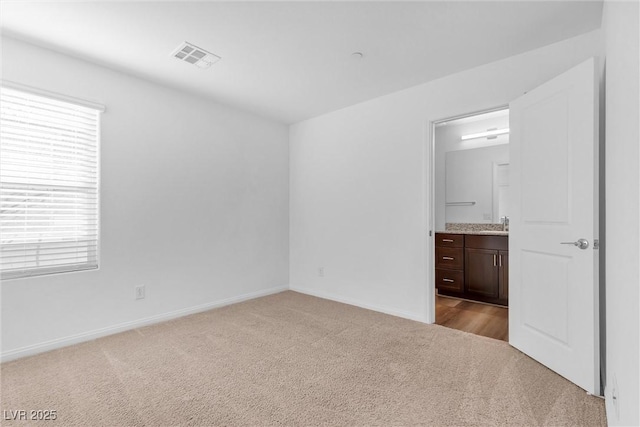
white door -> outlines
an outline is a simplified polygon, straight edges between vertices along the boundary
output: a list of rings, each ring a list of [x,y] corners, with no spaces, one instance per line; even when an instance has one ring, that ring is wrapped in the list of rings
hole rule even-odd
[[[510,230],[509,321],[509,343],[515,347],[589,392],[599,394],[598,252],[593,241],[598,238],[598,91],[595,59],[590,59],[520,97],[510,104],[511,222]]]

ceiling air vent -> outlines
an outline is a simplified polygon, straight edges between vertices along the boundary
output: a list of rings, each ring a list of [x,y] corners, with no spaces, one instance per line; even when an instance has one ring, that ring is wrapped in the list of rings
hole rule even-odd
[[[221,59],[221,57],[207,51],[187,42],[183,42],[172,54],[172,56],[180,60],[197,66],[204,69],[209,67]]]

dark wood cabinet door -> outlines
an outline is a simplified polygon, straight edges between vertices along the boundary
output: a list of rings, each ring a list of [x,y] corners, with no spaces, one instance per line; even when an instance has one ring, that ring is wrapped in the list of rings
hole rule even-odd
[[[509,275],[509,263],[508,261],[509,257],[509,251],[499,251],[499,270],[500,268],[499,277],[499,298],[505,301],[505,304],[508,299]]]
[[[498,298],[499,294],[499,280],[498,251],[485,249],[465,248],[465,290],[470,294],[493,298]]]

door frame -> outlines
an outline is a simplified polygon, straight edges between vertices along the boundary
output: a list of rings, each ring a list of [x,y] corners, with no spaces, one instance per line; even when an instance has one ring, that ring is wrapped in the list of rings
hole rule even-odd
[[[446,117],[429,121],[427,129],[427,151],[426,149],[428,170],[426,174],[427,183],[425,189],[427,193],[425,200],[427,204],[426,209],[426,249],[427,257],[426,309],[425,318],[427,323],[431,324],[435,323],[435,315],[436,311],[435,302],[435,262],[434,258],[435,250],[435,155],[435,128],[437,124],[503,110],[509,110],[509,103],[502,105]]]

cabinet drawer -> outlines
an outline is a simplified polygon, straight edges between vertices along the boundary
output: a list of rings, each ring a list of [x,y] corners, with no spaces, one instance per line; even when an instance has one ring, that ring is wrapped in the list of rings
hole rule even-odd
[[[441,290],[446,290],[458,292],[463,292],[464,286],[464,272],[461,270],[457,270],[435,269],[436,283],[436,287]]]
[[[436,247],[436,262],[435,264],[436,268],[441,268],[455,270],[462,270],[464,267],[464,248],[458,248]]]
[[[466,235],[465,246],[467,248],[485,249],[502,250],[508,250],[508,236],[476,235]]]
[[[436,233],[436,237],[435,246],[438,247],[451,247],[462,248],[464,245],[464,234]]]

